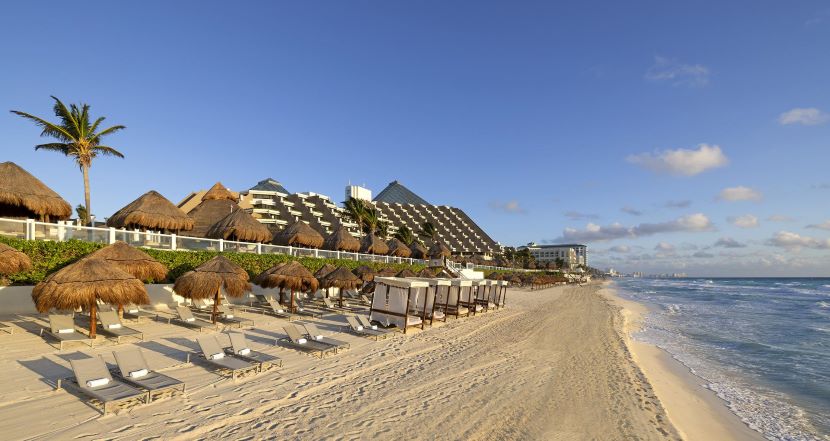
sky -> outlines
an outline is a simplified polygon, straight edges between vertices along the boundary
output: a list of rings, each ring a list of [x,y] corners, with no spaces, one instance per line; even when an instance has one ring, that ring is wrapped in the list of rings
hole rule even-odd
[[[68,103],[88,102],[93,113],[128,128],[106,141],[124,153],[125,159],[98,157],[91,168],[92,212],[100,220],[152,188],[176,202],[194,190],[207,188],[218,181],[239,192],[268,177],[279,180],[290,192],[314,191],[341,201],[347,183],[364,184],[376,193],[396,179],[433,204],[459,206],[501,244],[578,242],[587,244],[591,266],[649,273],[678,272],[704,276],[830,276],[830,55],[830,4],[824,1],[758,1],[722,2],[376,1],[256,2],[16,2],[5,5],[0,21],[0,108],[51,117],[51,94]],[[32,148],[43,141],[34,125],[10,113],[0,113],[0,161],[16,161],[76,206],[84,199],[81,173],[69,158]]]

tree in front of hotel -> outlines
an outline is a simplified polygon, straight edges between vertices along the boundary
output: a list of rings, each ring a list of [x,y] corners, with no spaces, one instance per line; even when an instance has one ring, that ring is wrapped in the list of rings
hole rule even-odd
[[[57,98],[52,96],[55,103],[53,109],[55,115],[61,122],[53,123],[39,117],[21,111],[13,110],[11,112],[29,120],[42,129],[41,136],[53,138],[58,141],[34,146],[36,150],[46,150],[55,151],[73,159],[82,171],[84,183],[85,211],[83,222],[89,225],[91,213],[89,172],[93,159],[99,155],[108,156],[125,157],[122,153],[115,149],[101,144],[102,138],[124,129],[124,125],[117,125],[98,130],[105,117],[99,117],[93,121],[89,114],[89,104],[72,104],[68,107]]]

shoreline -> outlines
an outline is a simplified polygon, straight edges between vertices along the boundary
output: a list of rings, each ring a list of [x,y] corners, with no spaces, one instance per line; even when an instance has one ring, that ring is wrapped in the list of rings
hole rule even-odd
[[[612,283],[604,283],[600,292],[613,304],[619,307],[623,320],[623,339],[631,354],[633,360],[643,372],[663,406],[670,421],[682,438],[689,441],[702,440],[753,440],[760,441],[765,439],[762,434],[752,429],[728,408],[727,403],[707,387],[703,379],[695,375],[685,366],[660,347],[633,339],[631,335],[641,329],[645,316],[649,311],[647,307],[640,303],[620,297]]]

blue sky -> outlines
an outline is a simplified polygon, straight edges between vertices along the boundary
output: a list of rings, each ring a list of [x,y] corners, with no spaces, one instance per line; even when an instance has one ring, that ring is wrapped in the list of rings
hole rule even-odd
[[[218,181],[240,191],[269,176],[279,180],[291,191],[314,191],[341,200],[345,183],[364,183],[377,192],[395,178],[431,202],[462,207],[496,239],[508,245],[565,240],[588,242],[591,264],[628,271],[685,272],[702,275],[830,275],[829,173],[830,144],[830,4],[820,1],[662,2],[444,2],[155,2],[94,2],[49,4],[18,2],[6,6],[0,20],[0,107],[50,116],[50,95],[91,104],[93,112],[129,128],[108,142],[125,153],[126,159],[98,158],[91,171],[93,213],[104,218],[148,189],[156,189],[174,201]],[[69,159],[33,149],[39,132],[27,122],[9,113],[0,117],[0,159],[16,161],[75,204],[82,202],[82,177]]]

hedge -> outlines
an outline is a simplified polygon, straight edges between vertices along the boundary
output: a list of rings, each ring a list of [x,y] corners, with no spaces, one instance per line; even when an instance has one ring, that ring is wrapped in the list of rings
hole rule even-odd
[[[179,276],[220,254],[244,268],[252,278],[276,264],[292,260],[298,261],[313,273],[327,263],[352,269],[365,265],[378,269],[389,267],[399,270],[407,268],[417,272],[423,269],[425,265],[415,264],[369,262],[340,259],[328,259],[308,257],[299,257],[277,254],[257,254],[233,252],[223,253],[204,251],[172,251],[141,248],[169,269],[167,280],[152,282],[161,283],[171,283]],[[8,282],[14,285],[32,285],[40,282],[49,274],[105,246],[100,244],[76,240],[70,240],[59,242],[22,240],[0,236],[0,241],[27,254],[33,263],[31,271],[15,274],[7,277]]]

